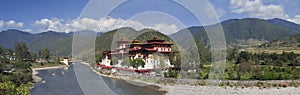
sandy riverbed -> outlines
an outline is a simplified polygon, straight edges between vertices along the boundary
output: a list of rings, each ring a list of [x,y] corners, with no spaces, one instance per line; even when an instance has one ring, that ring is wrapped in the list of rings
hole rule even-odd
[[[200,86],[180,85],[173,85],[175,86],[170,85],[166,85],[155,83],[142,81],[137,79],[133,80],[127,77],[122,76],[118,76],[108,75],[102,74],[97,71],[93,69],[94,72],[102,76],[107,77],[121,79],[133,84],[138,85],[148,85],[159,86],[159,90],[166,91],[167,91],[167,95],[300,95],[300,87],[287,87],[283,88],[283,87],[278,88],[274,87],[268,88],[248,87],[248,88],[234,87],[230,87],[210,86]],[[88,63],[84,63],[82,64],[89,65]]]
[[[299,95],[300,93],[300,88],[291,87],[281,88],[268,88],[260,89],[257,87],[242,88],[228,87],[210,86],[189,86],[181,85],[169,86],[165,86],[161,85],[164,89],[168,89],[168,95]]]

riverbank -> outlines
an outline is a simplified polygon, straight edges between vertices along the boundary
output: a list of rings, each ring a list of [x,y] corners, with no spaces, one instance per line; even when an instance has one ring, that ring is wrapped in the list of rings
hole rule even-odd
[[[284,80],[262,81],[242,81],[226,80],[222,80],[222,81],[219,86],[211,86],[209,85],[207,80],[192,80],[186,79],[189,81],[183,80],[177,80],[176,83],[172,83],[174,82],[169,83],[163,80],[162,82],[156,81],[146,81],[142,79],[129,77],[130,76],[122,76],[110,75],[102,74],[98,71],[94,69],[91,67],[92,70],[99,75],[105,77],[120,79],[132,84],[142,86],[149,86],[160,91],[166,91],[166,94],[171,95],[184,95],[189,94],[189,95],[210,94],[214,94],[219,95],[223,94],[234,95],[292,95],[299,94],[300,92],[300,87],[298,87],[300,80]],[[89,65],[88,63],[84,63],[82,64]]]
[[[38,72],[38,70],[42,70],[55,69],[69,67],[66,65],[59,65],[57,66],[46,67],[36,68],[31,68],[32,70],[32,78],[34,83],[36,83],[42,80],[43,79],[37,76]]]
[[[143,83],[149,85],[159,86],[159,90],[168,92],[165,94],[170,95],[199,95],[204,94],[204,95],[208,94],[221,95],[267,95],[296,95],[300,93],[300,87],[291,84],[295,83],[293,82],[289,83],[285,81],[281,82],[282,81],[272,81],[273,82],[275,83],[271,84],[267,84],[271,81],[260,81],[256,83],[258,84],[262,84],[261,86],[257,85],[249,86],[233,85],[215,86],[211,86],[207,84],[205,85],[197,85],[199,86],[177,83],[179,84],[168,84],[158,83],[148,82],[141,80],[138,79],[132,80],[128,78],[124,80],[129,80],[134,82]],[[296,80],[297,83],[300,80]],[[235,83],[232,80],[231,83]],[[257,81],[253,81],[253,83],[255,82]],[[246,85],[246,82],[245,84],[242,85]],[[226,82],[221,82],[224,83]]]

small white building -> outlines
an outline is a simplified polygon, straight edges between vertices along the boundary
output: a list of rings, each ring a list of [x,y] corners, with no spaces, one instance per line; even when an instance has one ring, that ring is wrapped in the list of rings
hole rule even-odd
[[[64,58],[62,62],[63,63],[67,65],[69,65],[69,58]]]
[[[106,66],[112,66],[110,65],[111,61],[110,58],[109,60],[107,54],[103,60],[102,58],[102,64]]]

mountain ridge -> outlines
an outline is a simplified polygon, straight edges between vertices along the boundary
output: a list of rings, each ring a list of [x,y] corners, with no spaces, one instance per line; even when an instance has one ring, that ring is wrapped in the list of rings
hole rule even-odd
[[[299,34],[300,32],[289,28],[285,23],[282,24],[278,23],[283,21],[280,19],[274,19],[279,20],[276,24],[273,20],[268,20],[253,18],[245,18],[243,19],[231,19],[221,22],[224,32],[226,40],[228,44],[233,45],[238,44],[242,42],[247,42],[247,40],[258,40],[267,41],[271,42],[278,39],[282,39],[288,37]],[[0,32],[0,45],[4,47],[13,49],[15,43],[20,42],[25,42],[29,47],[29,51],[36,52],[44,48],[48,48],[53,54],[63,56],[70,56],[72,47],[71,48],[73,37],[72,37],[75,32],[68,32],[70,33],[50,31],[35,34],[14,29],[7,29],[9,30],[4,30]],[[214,25],[209,26],[194,26],[183,29],[171,35],[173,38],[180,37],[184,37],[185,32],[190,32],[196,41],[196,42],[200,42],[204,43],[209,44],[209,41],[205,31],[205,27],[210,27]],[[97,32],[97,36],[96,43],[100,42],[98,39],[102,40],[102,42],[108,44],[109,40],[111,42],[110,37],[115,37],[114,32],[119,31],[122,33],[118,36],[120,37],[123,35],[122,32],[127,32],[130,34],[135,35],[140,32],[144,33],[146,31],[154,31],[159,32],[152,29],[143,29],[139,31],[129,27],[122,27],[124,28],[115,29],[104,33],[100,32]],[[108,48],[96,46],[96,50],[97,49],[103,50]],[[286,22],[291,23],[296,26],[300,26],[300,25],[290,22]],[[143,36],[142,39],[149,39],[142,34]],[[91,32],[90,30],[85,32]],[[78,32],[83,32],[86,30]],[[157,35],[153,34],[149,33],[152,35]],[[159,35],[161,34],[156,34]]]
[[[293,22],[292,22],[285,20],[277,18],[272,19],[266,20],[269,22],[274,24],[275,25],[276,25],[287,28],[291,30],[292,30],[296,31],[300,33],[300,25]]]
[[[30,52],[34,52],[36,53],[40,50],[47,48],[54,54],[52,55],[66,56],[70,56],[72,47],[71,48],[72,44],[73,34],[76,32],[70,32],[68,33],[64,32],[48,31],[39,33],[35,33],[35,34],[18,30],[14,29],[7,29],[9,30],[4,30],[0,32],[0,46],[10,49],[14,49],[14,47],[15,43],[22,42],[26,43],[28,46]],[[104,33],[97,33],[98,37],[99,36]],[[81,32],[86,32],[84,31],[78,31]],[[87,31],[90,32],[92,31]]]
[[[232,44],[238,44],[242,41],[243,42],[247,41],[249,39],[255,39],[271,41],[278,39],[281,39],[290,36],[298,34],[299,32],[292,30],[289,29],[282,26],[276,25],[272,23],[268,22],[268,20],[259,19],[255,18],[244,18],[242,19],[231,19],[221,22],[226,40],[227,43]],[[172,35],[180,37],[181,32],[191,32],[195,39],[201,41],[208,43],[209,43],[207,35],[205,31],[205,27],[213,27],[216,25],[212,25],[208,26],[194,26],[183,29],[182,29],[178,32]]]

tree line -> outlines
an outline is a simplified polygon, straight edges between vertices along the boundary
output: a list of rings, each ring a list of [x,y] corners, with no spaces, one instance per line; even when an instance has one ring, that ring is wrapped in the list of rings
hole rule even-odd
[[[300,79],[300,59],[299,54],[292,52],[272,53],[252,53],[244,51],[240,51],[240,50],[236,48],[230,49],[227,49],[226,64],[225,70],[222,77],[225,80],[289,80]],[[174,60],[170,57],[171,64],[175,65],[175,67],[167,72],[165,76],[167,77],[182,78],[208,79],[211,66],[211,55],[210,51],[208,47],[204,47],[204,45],[198,44],[198,53],[200,57],[199,62],[181,62],[182,58],[186,59],[193,58],[193,55],[176,55],[178,59]],[[196,70],[193,72],[188,72],[188,70]]]
[[[295,52],[284,52],[280,54],[276,53],[251,53],[244,51],[239,52],[236,50],[231,50],[231,52],[228,52],[227,60],[228,60],[227,66],[225,70],[224,79],[245,80],[289,80],[300,79],[300,73],[299,75],[300,69],[300,64],[299,55],[294,53]]]
[[[48,61],[45,62],[49,62],[50,57],[50,53],[48,49],[46,48],[40,51],[38,54],[34,53],[28,51],[28,47],[25,43],[19,42],[21,43],[16,43],[14,47],[14,50],[10,49],[6,49],[0,46],[0,93],[6,95],[30,95],[30,91],[29,93],[30,87],[34,86],[33,85],[32,72],[31,68],[32,64],[38,64],[34,62],[38,59],[43,59]]]

